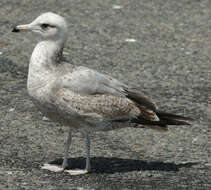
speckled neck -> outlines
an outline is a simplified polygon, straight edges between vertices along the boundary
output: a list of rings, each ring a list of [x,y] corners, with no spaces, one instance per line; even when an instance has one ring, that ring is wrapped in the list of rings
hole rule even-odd
[[[50,90],[49,85],[51,85],[52,84],[55,77],[54,76],[56,72],[57,68],[57,65],[61,63],[62,54],[63,50],[63,44],[58,42],[52,41],[48,40],[50,41],[42,41],[37,44],[32,54],[29,66],[28,79],[27,84],[27,88],[30,94],[36,95],[37,88],[38,89],[48,87]]]

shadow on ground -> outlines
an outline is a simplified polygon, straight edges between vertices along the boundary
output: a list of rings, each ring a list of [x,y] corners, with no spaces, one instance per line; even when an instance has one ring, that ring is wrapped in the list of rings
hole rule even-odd
[[[94,173],[98,173],[102,174],[104,173],[109,174],[118,173],[122,173],[134,171],[143,171],[147,170],[164,171],[172,171],[177,172],[181,168],[189,168],[199,163],[187,163],[181,164],[169,163],[154,161],[150,162],[133,159],[126,159],[114,157],[94,157],[91,159],[92,171]],[[79,158],[74,158],[68,159],[69,164],[69,166],[71,162],[71,169],[79,168],[82,169],[85,167],[85,158],[81,157],[77,157]],[[55,160],[50,162],[50,164],[52,164],[61,165],[63,160],[64,159],[57,159]],[[70,167],[66,168],[70,170]]]

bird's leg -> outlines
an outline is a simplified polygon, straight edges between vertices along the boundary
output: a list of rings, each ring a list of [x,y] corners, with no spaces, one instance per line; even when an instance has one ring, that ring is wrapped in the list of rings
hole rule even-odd
[[[68,152],[71,142],[72,136],[72,132],[70,128],[69,130],[68,137],[65,144],[64,153],[64,157],[63,161],[62,166],[60,166],[53,164],[44,164],[44,166],[40,168],[45,169],[55,172],[60,172],[64,170],[68,165]]]
[[[62,165],[62,168],[65,169],[68,165],[68,153],[70,145],[71,145],[72,133],[71,129],[69,129],[68,137],[66,143],[65,144],[64,153],[64,157]]]
[[[90,155],[90,139],[88,134],[86,132],[85,136],[86,140],[86,164],[85,171],[86,169],[89,173],[91,170]]]
[[[86,132],[82,132],[86,139],[86,165],[85,169],[81,170],[82,169],[72,170],[64,170],[67,172],[71,175],[80,175],[85,174],[91,171],[90,155],[90,140],[89,136]]]

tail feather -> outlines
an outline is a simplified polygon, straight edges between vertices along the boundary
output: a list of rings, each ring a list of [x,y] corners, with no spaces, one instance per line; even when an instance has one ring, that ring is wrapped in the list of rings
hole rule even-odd
[[[168,125],[190,125],[189,121],[193,120],[193,119],[179,115],[178,115],[157,110],[155,104],[148,98],[144,96],[138,92],[130,90],[127,90],[127,98],[128,98],[135,102],[140,110],[140,115],[136,118],[132,118],[131,122],[138,124],[137,126],[141,125],[147,128],[149,128],[157,130],[167,131],[168,129]]]
[[[189,125],[191,124],[185,121],[181,120],[180,120],[169,118],[161,118],[161,121],[163,121],[167,124],[165,125]]]
[[[183,120],[192,121],[193,119],[189,117],[186,117],[179,115],[174,114],[161,111],[157,110],[156,113],[158,117],[165,118],[170,118],[174,119]]]
[[[168,125],[191,125],[185,120],[189,120],[192,118],[188,118],[186,119],[185,117],[177,115],[176,114],[174,118],[172,113],[171,115],[170,113],[171,117],[167,117],[165,114],[165,117],[159,116],[159,121],[155,121],[149,120],[144,119],[142,116],[140,116],[134,119],[132,119],[132,122],[136,123],[140,125],[142,125],[146,128],[150,128],[155,130],[164,131],[168,131]],[[180,119],[183,118],[183,120]]]

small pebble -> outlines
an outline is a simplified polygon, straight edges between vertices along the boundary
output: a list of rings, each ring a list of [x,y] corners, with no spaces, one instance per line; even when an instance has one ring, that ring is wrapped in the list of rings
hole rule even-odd
[[[120,5],[113,5],[112,8],[115,9],[122,9],[124,7]]]
[[[16,108],[11,108],[10,107],[9,112],[13,112],[15,109]]]
[[[131,38],[129,39],[125,39],[126,42],[136,42],[138,40]]]
[[[192,143],[196,143],[198,139],[199,138],[194,138],[192,141]]]
[[[45,121],[50,121],[47,117],[43,116],[42,120]]]
[[[69,53],[64,51],[63,52],[64,55],[69,55]]]

